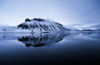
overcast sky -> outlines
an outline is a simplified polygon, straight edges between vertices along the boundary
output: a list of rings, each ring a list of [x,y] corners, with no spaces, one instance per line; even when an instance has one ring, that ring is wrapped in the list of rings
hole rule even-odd
[[[49,18],[54,20],[65,25],[76,24],[95,24],[100,23],[100,0],[0,0],[0,25],[17,25],[21,23],[26,19],[24,18],[29,18],[31,19],[36,17],[41,18]]]

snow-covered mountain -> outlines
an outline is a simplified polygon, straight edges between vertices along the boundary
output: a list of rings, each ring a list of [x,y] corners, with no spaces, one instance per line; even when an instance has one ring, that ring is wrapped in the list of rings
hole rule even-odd
[[[90,28],[91,28],[95,30],[100,30],[100,24],[96,24],[89,27]]]
[[[18,29],[29,30],[32,32],[60,32],[58,31],[63,32],[61,31],[65,32],[63,31],[69,31],[69,29],[65,28],[62,24],[49,20],[38,18],[31,19],[31,20],[27,18],[28,19],[24,20],[26,21],[18,25]]]
[[[78,24],[66,25],[66,28],[68,28],[72,31],[100,31],[100,24],[95,23],[93,24]]]

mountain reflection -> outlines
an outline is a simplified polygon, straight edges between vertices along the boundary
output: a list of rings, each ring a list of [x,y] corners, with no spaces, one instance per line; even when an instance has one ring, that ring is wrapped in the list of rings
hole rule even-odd
[[[24,43],[26,46],[27,47],[33,46],[34,47],[48,46],[55,44],[54,43],[61,41],[62,40],[63,40],[66,35],[67,35],[69,34],[56,33],[50,34],[52,33],[42,33],[38,34],[32,34],[28,36],[24,36],[18,37],[18,39],[19,41]]]
[[[34,47],[49,46],[55,45],[54,44],[59,42],[63,40],[64,39],[73,41],[70,39],[74,37],[76,37],[74,38],[79,37],[88,39],[93,38],[94,40],[96,36],[97,37],[100,38],[99,36],[98,36],[100,32],[96,32],[92,31],[93,32],[88,31],[84,31],[78,32],[80,31],[76,32],[78,31],[70,33],[33,33],[35,34],[27,33],[1,33],[0,36],[0,41],[15,40],[21,42],[27,47],[33,46]]]

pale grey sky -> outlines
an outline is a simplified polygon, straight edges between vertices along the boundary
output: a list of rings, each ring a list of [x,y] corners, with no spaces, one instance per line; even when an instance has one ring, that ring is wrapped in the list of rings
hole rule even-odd
[[[10,25],[17,25],[21,23],[26,19],[24,18],[36,18],[34,17],[43,18],[50,18],[58,22],[64,24],[62,25],[77,24],[89,24],[100,23],[100,0],[0,0],[0,25],[5,25],[3,24]]]

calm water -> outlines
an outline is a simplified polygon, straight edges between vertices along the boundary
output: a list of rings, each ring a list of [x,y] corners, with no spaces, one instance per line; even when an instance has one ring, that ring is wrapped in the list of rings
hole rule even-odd
[[[79,32],[75,33],[71,33],[65,34],[58,33],[52,34],[48,33],[32,34],[17,34],[11,33],[0,34],[0,65],[17,65],[19,64],[24,65],[28,64],[27,65],[45,64],[70,64],[68,65],[75,64],[81,64],[79,65],[86,64],[95,64],[93,65],[100,64],[100,58],[100,32]]]

